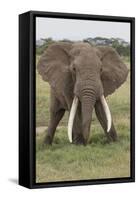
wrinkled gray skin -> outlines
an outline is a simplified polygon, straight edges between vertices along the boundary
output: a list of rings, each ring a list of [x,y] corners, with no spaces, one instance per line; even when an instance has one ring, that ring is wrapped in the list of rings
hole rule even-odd
[[[112,119],[112,125],[110,130],[107,134],[107,122],[104,110],[99,100],[100,96],[102,95],[106,96],[114,92],[126,79],[128,74],[128,70],[126,66],[122,61],[119,55],[113,48],[109,47],[92,47],[90,44],[81,42],[74,43],[66,42],[58,42],[49,46],[39,60],[37,68],[39,73],[42,77],[44,81],[48,81],[51,87],[51,97],[50,116],[50,120],[47,133],[45,140],[45,144],[52,144],[53,139],[57,126],[59,122],[62,118],[66,110],[70,111],[73,99],[75,94],[79,99],[79,103],[73,126],[73,143],[78,144],[82,144],[86,145],[88,141],[93,110],[95,108],[96,115],[107,136],[110,141],[117,141],[117,135]]]

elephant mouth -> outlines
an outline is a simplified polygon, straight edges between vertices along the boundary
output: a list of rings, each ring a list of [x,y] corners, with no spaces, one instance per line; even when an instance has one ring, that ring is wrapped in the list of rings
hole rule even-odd
[[[74,97],[71,108],[68,122],[68,137],[70,142],[72,143],[72,132],[74,120],[78,105],[79,100],[77,96],[74,96]],[[107,123],[107,132],[109,132],[111,128],[112,120],[111,113],[109,107],[105,98],[104,95],[102,95],[99,100],[100,100],[103,107],[104,112],[105,112]]]

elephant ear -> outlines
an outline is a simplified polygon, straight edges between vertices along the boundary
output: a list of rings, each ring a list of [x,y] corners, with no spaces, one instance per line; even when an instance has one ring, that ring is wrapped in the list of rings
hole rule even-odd
[[[48,81],[52,88],[55,89],[60,92],[63,88],[62,88],[64,84],[66,87],[66,82],[68,82],[71,76],[68,68],[69,68],[70,61],[69,52],[72,46],[72,43],[68,42],[56,42],[48,47],[46,51],[43,53],[38,62],[37,66],[38,72],[42,77],[42,78],[44,81]],[[64,82],[65,84],[62,83]]]
[[[124,83],[127,77],[129,71],[126,65],[124,64],[119,55],[116,51],[116,50],[111,47],[98,47],[99,52],[100,50],[101,55],[102,67],[101,78],[103,85],[104,91],[104,95],[106,96],[112,93]]]

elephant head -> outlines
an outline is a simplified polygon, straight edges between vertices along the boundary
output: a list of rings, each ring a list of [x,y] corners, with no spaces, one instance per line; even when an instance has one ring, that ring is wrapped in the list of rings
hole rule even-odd
[[[119,55],[113,48],[104,46],[94,47],[87,43],[81,42],[72,43],[68,42],[58,42],[49,46],[40,59],[37,67],[39,72],[43,79],[43,80],[48,81],[51,86],[60,97],[58,98],[62,98],[61,95],[65,90],[65,94],[68,90],[72,95],[72,106],[68,108],[70,111],[68,126],[68,133],[69,139],[72,143],[72,131],[73,123],[78,104],[82,105],[81,106],[82,120],[83,136],[86,141],[88,140],[88,136],[89,134],[92,117],[92,112],[95,105],[96,101],[101,101],[103,108],[105,112],[107,123],[107,132],[111,131],[110,130],[112,121],[110,111],[107,103],[105,97],[114,92],[126,79],[128,74],[128,70],[126,66],[122,61]]]

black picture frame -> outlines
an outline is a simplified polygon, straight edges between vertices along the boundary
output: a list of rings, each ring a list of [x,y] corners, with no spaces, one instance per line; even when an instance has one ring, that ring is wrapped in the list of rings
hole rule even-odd
[[[19,184],[28,188],[41,188],[65,186],[91,185],[96,184],[119,183],[131,182],[135,182],[135,18],[133,17],[104,16],[100,15],[77,14],[69,13],[42,12],[37,11],[30,11],[19,15]],[[131,176],[126,178],[111,178],[107,179],[87,180],[82,180],[58,182],[40,183],[35,183],[35,177],[36,173],[35,168],[35,151],[36,147],[35,140],[35,85],[35,32],[36,25],[35,22],[36,17],[64,18],[67,19],[95,20],[117,22],[129,22],[131,25],[131,60],[130,58],[131,66],[131,140]]]

